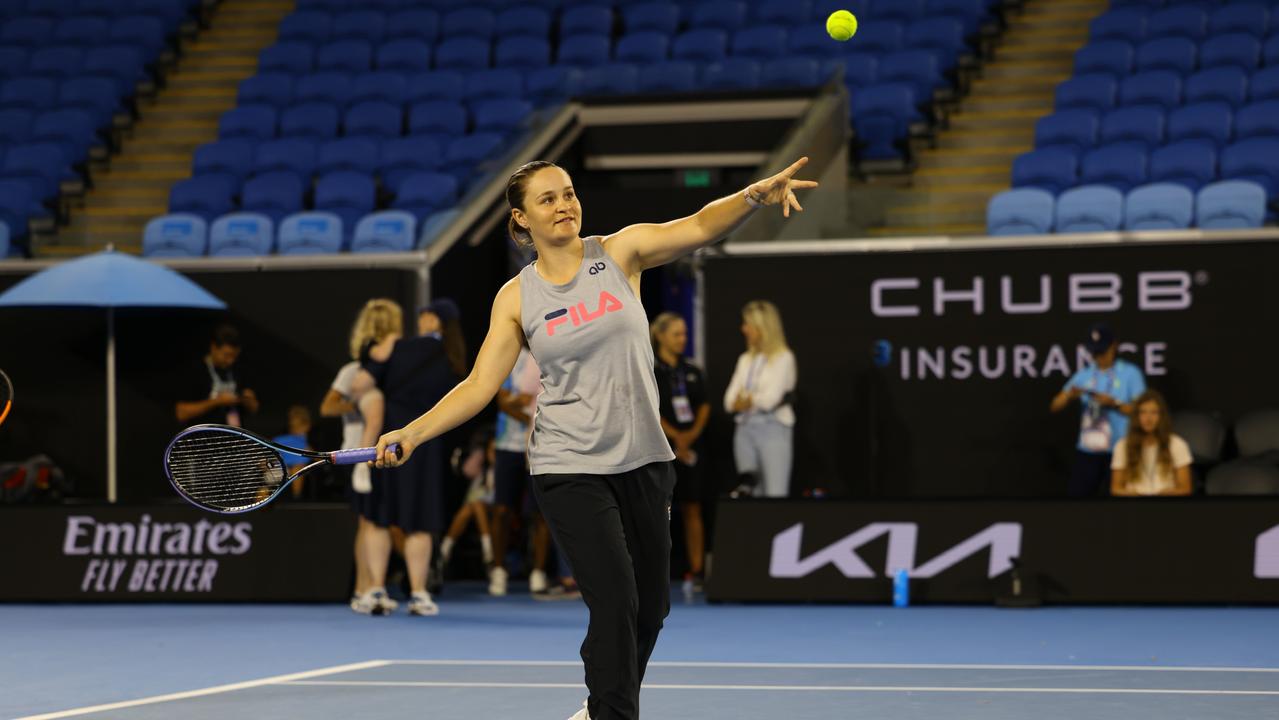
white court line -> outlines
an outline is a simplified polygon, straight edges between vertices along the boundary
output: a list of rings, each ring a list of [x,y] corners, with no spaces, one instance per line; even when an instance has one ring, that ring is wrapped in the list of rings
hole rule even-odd
[[[958,670],[1097,671],[1261,673],[1279,673],[1279,668],[1235,667],[1158,666],[1087,665],[1022,665],[1000,664],[902,664],[880,663],[774,663],[752,662],[697,662],[653,661],[647,667],[701,668],[818,669]],[[543,667],[581,667],[581,661],[478,660],[386,660],[388,664],[399,665],[456,666],[520,666]]]
[[[1279,690],[1222,690],[1200,689],[1114,688],[1028,688],[982,687],[906,686],[835,686],[813,685],[663,684],[644,683],[643,690],[709,690],[827,692],[860,692],[981,693],[1024,694],[1129,694],[1186,695],[1279,696]],[[582,683],[522,683],[488,682],[412,681],[318,681],[300,680],[280,684],[292,686],[351,687],[485,688],[544,689],[582,689]]]
[[[167,702],[223,693],[320,676],[385,666],[389,662],[384,660],[373,660],[312,670],[205,688],[111,703],[23,717],[15,720],[52,720],[151,704]]]

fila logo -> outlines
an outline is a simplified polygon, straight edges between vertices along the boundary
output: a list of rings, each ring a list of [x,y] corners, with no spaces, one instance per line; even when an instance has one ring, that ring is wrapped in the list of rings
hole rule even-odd
[[[595,275],[602,271],[606,269],[606,265],[602,262],[597,262],[587,270],[590,275]]]
[[[802,578],[829,564],[834,565],[846,578],[874,578],[878,575],[857,553],[857,549],[887,534],[888,538],[883,577],[888,577],[898,569],[907,569],[911,578],[931,578],[984,549],[989,549],[988,576],[992,578],[1012,568],[1011,559],[1021,555],[1022,526],[1018,523],[995,523],[922,564],[916,565],[917,523],[871,523],[807,557],[801,557],[803,523],[797,523],[774,537],[769,572],[773,578]]]
[[[555,336],[557,326],[571,321],[573,327],[575,328],[592,321],[608,313],[621,310],[623,307],[619,300],[606,291],[600,291],[598,310],[593,312],[589,311],[584,303],[580,302],[575,306],[554,311],[545,315],[547,336]]]

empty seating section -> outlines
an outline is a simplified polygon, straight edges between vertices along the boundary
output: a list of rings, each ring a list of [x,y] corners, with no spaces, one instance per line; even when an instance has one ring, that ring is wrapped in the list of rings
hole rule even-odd
[[[1111,2],[1111,9],[1090,22],[1090,41],[1075,54],[1073,76],[1057,86],[1054,111],[1036,122],[1035,149],[1015,159],[1012,174],[1013,191],[993,198],[987,210],[990,230],[1012,228],[1019,232],[1038,225],[1024,221],[1025,213],[1006,209],[1031,207],[1020,189],[1036,188],[1055,196],[1056,230],[1061,231],[1062,202],[1068,216],[1085,205],[1094,221],[1102,216],[1094,209],[1113,206],[1115,195],[1095,192],[1103,187],[1121,193],[1123,223],[1112,228],[1113,212],[1106,213],[1105,229],[1167,229],[1181,227],[1258,227],[1279,208],[1279,4],[1257,0],[1207,3],[1166,0]],[[1066,229],[1077,232],[1091,221],[1070,223]],[[1082,203],[1072,190],[1087,189]]]
[[[4,0],[0,2],[0,187],[0,220],[6,227],[5,254],[27,252],[29,221],[57,219],[61,214],[60,194],[64,180],[86,184],[90,154],[105,159],[112,150],[112,124],[130,120],[134,109],[132,99],[140,83],[152,80],[162,54],[169,49],[180,26],[199,10],[199,0],[119,0],[110,4],[88,0]]]
[[[201,148],[193,157],[193,177],[174,186],[169,211],[204,218],[209,242],[183,245],[245,252],[261,243],[225,243],[215,238],[219,214],[250,211],[266,218],[276,235],[271,252],[313,251],[330,247],[327,241],[283,242],[289,214],[322,212],[337,220],[342,249],[381,250],[404,247],[400,229],[425,226],[427,218],[454,205],[541,110],[574,96],[715,91],[733,92],[819,86],[839,70],[854,94],[852,121],[862,139],[862,157],[899,158],[912,123],[925,122],[934,91],[953,86],[956,69],[997,5],[990,0],[829,1],[795,0],[656,0],[633,2],[610,0],[484,0],[462,3],[444,0],[299,0],[296,9],[280,23],[278,40],[260,54],[257,74],[239,84],[236,107],[221,118],[218,140]],[[834,42],[823,31],[826,15],[846,6],[877,28],[846,43]]]

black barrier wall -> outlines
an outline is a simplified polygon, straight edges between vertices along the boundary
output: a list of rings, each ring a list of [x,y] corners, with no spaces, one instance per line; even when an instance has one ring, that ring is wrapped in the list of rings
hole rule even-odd
[[[352,568],[351,549],[355,526],[354,516],[344,507],[302,506],[272,508],[263,512],[230,516],[211,514],[183,506],[83,506],[0,509],[0,601],[340,601],[349,594]]]
[[[1016,558],[1024,577],[1037,584],[1044,601],[1062,603],[1270,603],[1279,602],[1279,499],[1219,500],[1198,499],[1019,502],[814,502],[750,500],[720,503],[716,547],[734,550],[716,552],[707,597],[715,601],[835,601],[890,602],[893,576],[900,568],[909,571],[913,602],[990,602],[1009,591],[1008,572]]]
[[[1249,411],[1279,405],[1279,381],[1274,370],[1279,340],[1270,323],[1279,307],[1279,285],[1272,280],[1279,255],[1277,242],[1220,241],[1196,243],[1124,243],[938,251],[862,252],[706,257],[703,288],[707,370],[717,408],[743,345],[739,311],[748,300],[769,299],[779,306],[799,368],[794,487],[825,487],[839,494],[863,497],[1061,496],[1080,421],[1077,406],[1055,416],[1048,413],[1049,401],[1087,358],[1078,346],[1091,323],[1105,320],[1117,328],[1123,358],[1143,369],[1149,385],[1164,392],[1174,409],[1220,411],[1228,422]]]

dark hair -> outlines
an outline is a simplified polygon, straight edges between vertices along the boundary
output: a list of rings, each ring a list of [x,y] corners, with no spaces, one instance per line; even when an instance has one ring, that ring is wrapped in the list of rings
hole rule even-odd
[[[542,169],[560,166],[551,161],[538,160],[524,164],[513,173],[509,179],[506,191],[506,198],[510,208],[524,210],[524,203],[528,180],[534,174]],[[512,240],[521,246],[532,247],[533,241],[530,232],[518,224],[512,215],[508,219],[508,232]]]
[[[452,370],[458,378],[464,378],[468,373],[466,361],[466,346],[460,323],[456,318],[441,322],[441,334],[445,355]]]
[[[215,346],[229,346],[237,348],[241,348],[240,335],[237,329],[233,326],[229,324],[222,324],[215,329],[211,337],[211,343]]]

